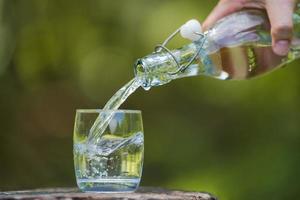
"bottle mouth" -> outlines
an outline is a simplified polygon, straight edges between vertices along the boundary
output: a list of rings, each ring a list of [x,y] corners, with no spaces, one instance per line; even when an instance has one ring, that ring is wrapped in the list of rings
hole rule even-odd
[[[139,59],[135,62],[134,67],[134,72],[135,76],[139,76],[139,77],[143,75],[144,75],[145,71],[146,71],[145,69],[145,65],[142,60],[143,59]]]
[[[149,81],[147,79],[146,71],[146,67],[144,66],[146,66],[142,59],[139,59],[135,62],[134,67],[134,71],[135,77],[136,77],[141,80],[142,84],[142,87],[146,90],[148,90],[152,87],[149,85]]]

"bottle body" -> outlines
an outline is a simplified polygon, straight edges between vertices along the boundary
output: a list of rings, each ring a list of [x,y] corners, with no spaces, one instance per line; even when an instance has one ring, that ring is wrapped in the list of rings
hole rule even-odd
[[[199,40],[174,50],[170,52],[163,51],[158,53],[153,53],[145,57],[138,60],[135,66],[135,73],[143,82],[144,88],[165,84],[174,79],[190,76],[201,75],[205,75],[224,80],[242,80],[247,79],[261,75],[276,69],[300,56],[300,16],[296,11],[294,15],[294,28],[295,30],[290,51],[287,56],[279,56],[274,53],[272,49],[272,43],[270,33],[270,25],[267,17],[264,12],[257,10],[248,10],[239,12],[228,16],[219,21],[209,30],[205,32],[205,36]],[[188,64],[195,54],[198,54],[193,61],[185,70],[175,73],[179,67]]]

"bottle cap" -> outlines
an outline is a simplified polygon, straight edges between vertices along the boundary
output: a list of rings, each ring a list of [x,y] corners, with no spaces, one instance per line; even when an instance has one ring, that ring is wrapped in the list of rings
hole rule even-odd
[[[199,40],[201,38],[200,34],[202,33],[202,29],[201,25],[199,21],[195,19],[192,19],[188,21],[183,25],[181,26],[180,31],[180,35],[184,38],[194,41]]]

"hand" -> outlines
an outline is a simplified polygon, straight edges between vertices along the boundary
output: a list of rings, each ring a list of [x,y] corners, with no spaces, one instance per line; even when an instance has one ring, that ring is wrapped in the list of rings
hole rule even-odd
[[[274,53],[281,56],[285,56],[289,52],[289,48],[293,34],[293,24],[292,17],[296,2],[295,0],[220,0],[218,4],[204,22],[203,27],[204,29],[208,29],[211,26],[218,20],[229,14],[245,9],[250,8],[262,9],[266,10],[271,24],[272,45]]]

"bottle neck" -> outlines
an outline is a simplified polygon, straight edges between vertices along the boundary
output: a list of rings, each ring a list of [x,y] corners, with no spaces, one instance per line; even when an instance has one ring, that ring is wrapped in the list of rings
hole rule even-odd
[[[140,59],[136,62],[134,70],[135,70],[135,76],[141,78],[145,89],[155,86],[162,85],[167,83],[174,79],[190,76],[195,76],[204,73],[206,68],[205,63],[207,65],[209,64],[209,60],[208,56],[205,56],[204,49],[202,51],[198,51],[202,42],[200,39],[199,41],[191,43],[182,47],[183,48],[176,49],[169,52],[165,51],[155,52]],[[189,66],[185,69],[184,66]],[[205,64],[202,63],[204,61]]]

